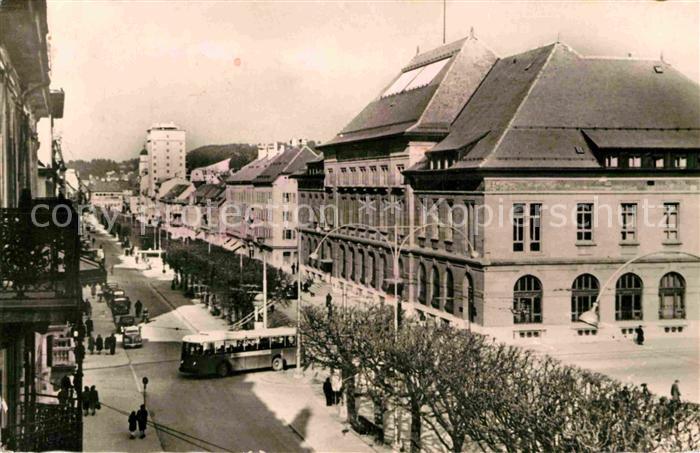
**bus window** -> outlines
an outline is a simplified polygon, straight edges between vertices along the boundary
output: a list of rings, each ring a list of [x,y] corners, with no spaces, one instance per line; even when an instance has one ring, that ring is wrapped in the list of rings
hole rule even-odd
[[[296,344],[296,336],[287,336],[287,343],[286,341],[287,347],[294,347]]]
[[[273,349],[280,348],[284,348],[285,344],[285,338],[284,336],[280,336],[278,337],[272,337],[270,338],[271,344],[271,348]]]
[[[260,343],[258,346],[258,350],[269,350],[270,348],[270,339],[267,337],[261,337],[260,339]]]
[[[221,342],[215,342],[214,347],[215,345],[216,353],[218,354],[225,353],[225,346],[223,341],[219,341]]]
[[[201,355],[202,351],[202,347],[200,344],[192,343],[183,343],[183,352],[185,355],[192,356]]]
[[[214,353],[214,343],[205,343],[204,352],[205,355],[213,355]]]

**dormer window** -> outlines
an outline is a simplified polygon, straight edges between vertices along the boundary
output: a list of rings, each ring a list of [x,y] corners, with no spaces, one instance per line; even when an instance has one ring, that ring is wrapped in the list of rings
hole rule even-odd
[[[672,167],[675,168],[683,169],[687,168],[687,156],[682,154],[680,155],[674,155],[672,158]]]
[[[641,156],[637,155],[630,155],[628,159],[628,167],[631,168],[641,168],[642,161]]]
[[[614,168],[618,167],[618,160],[617,156],[615,156],[609,155],[605,157],[605,167],[610,168]]]

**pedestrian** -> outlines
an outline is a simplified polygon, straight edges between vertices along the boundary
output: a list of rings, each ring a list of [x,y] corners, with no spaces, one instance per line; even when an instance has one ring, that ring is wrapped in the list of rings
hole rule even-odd
[[[646,383],[642,383],[641,386],[641,391],[643,398],[647,401],[651,398],[651,394],[648,388]]]
[[[332,317],[332,302],[333,298],[329,291],[326,297],[326,305],[328,313],[328,319],[331,319]]]
[[[86,298],[84,301],[84,312],[89,318],[91,315],[91,305],[88,299]]]
[[[142,404],[139,410],[136,415],[138,424],[138,428],[140,433],[140,437],[141,439],[145,438],[146,434],[145,433],[147,425],[148,417],[148,412],[144,404]]]
[[[142,322],[144,323],[148,323],[149,321],[149,312],[148,308],[144,308],[143,310],[142,317]]]
[[[129,435],[130,439],[134,439],[136,434],[137,426],[137,416],[135,411],[131,411],[131,412],[128,418],[128,423]]]
[[[116,338],[114,333],[112,333],[109,338],[110,342],[109,347],[110,355],[114,355],[115,354],[116,344]]]
[[[59,405],[63,406],[67,405],[69,399],[69,395],[67,389],[63,388],[60,389],[57,396],[59,403]]]
[[[679,403],[681,400],[681,394],[679,388],[679,381],[677,378],[672,385],[671,390],[671,401]]]
[[[96,295],[96,285],[94,282],[91,286],[91,296],[94,298]]]
[[[96,410],[98,410],[101,408],[100,405],[98,392],[96,389],[95,385],[92,385],[89,390],[89,403],[91,412],[93,416],[96,414]]]
[[[91,334],[88,338],[88,349],[91,355],[94,354],[95,346],[95,339]]]
[[[90,337],[94,329],[94,324],[91,318],[89,318],[85,321],[86,335]]]
[[[114,265],[112,264],[110,268],[110,274],[113,275],[114,273]]]
[[[143,306],[140,300],[137,300],[134,306],[135,310],[135,317],[138,318],[142,315],[141,314]]]
[[[81,404],[84,412],[84,416],[88,416],[89,415],[90,403],[90,390],[88,386],[85,386],[81,395]]]
[[[635,329],[636,337],[636,341],[638,345],[643,345],[644,343],[644,333],[643,329],[641,325],[640,325]]]
[[[334,395],[331,382],[329,377],[328,376],[323,384],[323,391],[325,396],[326,402],[326,406],[332,406],[333,404],[333,397]]]
[[[96,339],[95,341],[95,345],[98,356],[99,355],[99,353],[100,355],[104,345],[104,341],[100,334],[98,334]]]
[[[338,404],[340,401],[342,393],[342,380],[340,374],[334,372],[331,376],[331,386],[333,394],[333,404]]]

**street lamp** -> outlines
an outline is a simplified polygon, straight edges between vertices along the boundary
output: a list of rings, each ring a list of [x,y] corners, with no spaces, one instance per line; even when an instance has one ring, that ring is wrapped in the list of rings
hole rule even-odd
[[[335,232],[343,228],[350,227],[361,227],[365,229],[374,231],[389,247],[393,256],[393,282],[394,304],[394,336],[395,342],[398,338],[399,324],[400,303],[398,295],[400,278],[398,266],[401,253],[409,238],[417,232],[433,226],[449,228],[463,236],[470,251],[470,256],[474,259],[479,258],[479,253],[463,232],[451,225],[447,225],[440,222],[433,222],[412,228],[406,236],[400,243],[398,240],[398,229],[402,227],[398,225],[385,226],[384,228],[394,228],[394,240],[392,244],[378,228],[370,225],[359,223],[351,223],[342,225],[332,229],[324,235],[313,252],[309,256],[310,259],[318,259],[318,252],[326,239]],[[399,450],[399,407],[397,404],[395,408],[394,425],[394,449]]]

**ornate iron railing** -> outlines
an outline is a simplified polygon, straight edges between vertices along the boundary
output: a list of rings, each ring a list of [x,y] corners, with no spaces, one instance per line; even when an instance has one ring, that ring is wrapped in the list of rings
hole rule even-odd
[[[34,199],[32,203],[20,208],[0,209],[0,301],[7,299],[50,299],[61,298],[72,299],[79,295],[79,281],[78,277],[80,253],[78,230],[79,217],[69,201],[56,199]]]
[[[77,400],[73,398],[60,403],[56,397],[45,395],[38,396],[51,401],[50,403],[28,402],[23,403],[19,407],[23,422],[16,425],[10,425],[3,429],[2,436],[2,446],[11,451],[51,451],[55,450],[68,451],[82,451],[82,414]]]

